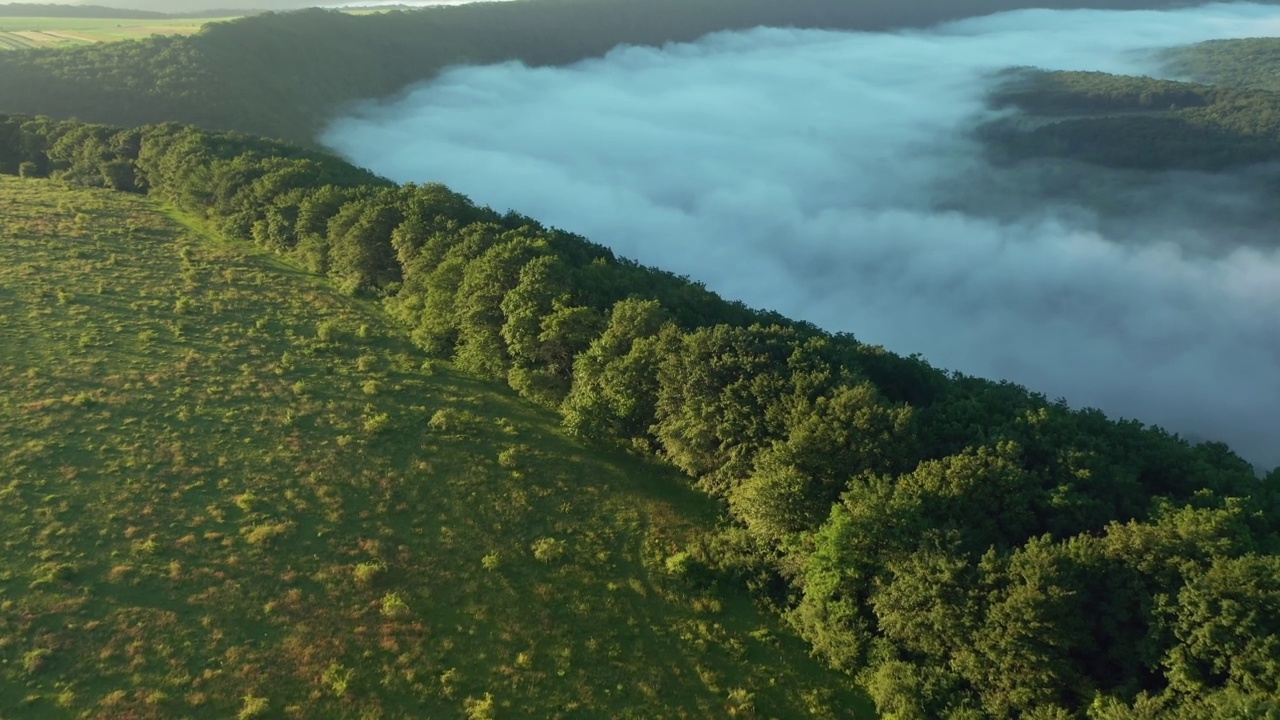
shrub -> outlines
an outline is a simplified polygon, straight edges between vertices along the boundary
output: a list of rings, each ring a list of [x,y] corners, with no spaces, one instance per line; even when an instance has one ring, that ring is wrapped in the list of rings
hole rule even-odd
[[[678,577],[684,577],[689,573],[694,561],[688,552],[680,551],[668,557],[665,562],[665,568],[668,574]]]
[[[383,597],[381,601],[381,611],[384,616],[391,618],[397,618],[410,614],[411,611],[409,606],[399,593],[395,592],[388,592]]]
[[[443,409],[434,413],[428,422],[428,427],[434,430],[445,431],[456,425],[456,413],[447,409]]]
[[[737,716],[742,715],[749,716],[754,713],[754,693],[749,692],[744,688],[733,688],[728,695],[727,713],[731,716]]]
[[[248,491],[235,497],[234,502],[242,511],[247,512],[252,511],[254,504],[260,499],[251,491]]]
[[[495,720],[496,716],[494,708],[494,699],[491,693],[486,693],[483,698],[477,699],[468,697],[464,702],[464,707],[468,720]]]
[[[35,566],[32,573],[34,578],[30,585],[32,589],[53,585],[70,580],[75,575],[77,568],[74,564],[63,562],[45,562]]]
[[[44,667],[47,661],[47,657],[51,654],[50,650],[43,648],[38,648],[27,652],[23,655],[21,663],[25,673],[29,675],[35,675]]]
[[[462,433],[469,427],[480,421],[474,413],[446,408],[438,411],[432,415],[428,422],[428,427],[436,431],[456,433]]]
[[[321,679],[321,684],[332,692],[337,698],[345,697],[349,689],[349,685],[355,673],[353,669],[347,668],[340,663],[335,662],[329,665]]]
[[[59,693],[55,701],[60,708],[69,709],[75,706],[77,698],[75,691],[70,688],[63,688]]]
[[[242,708],[237,716],[238,720],[247,720],[265,715],[269,708],[269,699],[261,697],[256,697],[251,694],[248,694],[243,697],[243,704]]]
[[[518,446],[512,446],[499,453],[498,458],[498,462],[500,466],[506,469],[515,469],[519,467],[522,459],[525,454],[525,448]]]
[[[460,672],[455,668],[450,668],[439,676],[439,680],[441,684],[443,694],[448,698],[452,698],[457,684],[460,678]]]
[[[275,523],[261,523],[242,530],[245,540],[255,546],[270,546],[278,539],[288,534],[294,528],[291,522],[277,522]]]
[[[374,413],[366,417],[363,424],[363,428],[367,433],[374,434],[380,433],[386,430],[391,424],[391,418],[389,414],[385,412]]]
[[[706,587],[714,583],[715,573],[704,558],[686,551],[679,551],[667,557],[663,564],[667,574],[684,582],[693,587]]]
[[[566,545],[563,541],[548,537],[537,539],[532,545],[532,549],[535,559],[545,563],[555,562],[563,557],[566,551]]]
[[[386,569],[384,564],[380,562],[366,562],[357,564],[353,571],[353,576],[356,582],[363,586],[368,586],[374,583],[376,580]]]

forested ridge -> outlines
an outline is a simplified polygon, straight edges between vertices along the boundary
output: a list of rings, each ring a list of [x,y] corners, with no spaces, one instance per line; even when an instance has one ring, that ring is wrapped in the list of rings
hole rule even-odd
[[[1176,54],[1174,67],[1192,75],[1199,67],[1204,79],[1235,78],[1220,85],[1115,75],[1098,72],[1049,72],[1030,69],[1010,70],[991,98],[993,108],[1015,108],[1023,113],[985,125],[979,132],[990,144],[996,157],[1004,160],[1048,156],[1069,158],[1105,166],[1153,171],[1176,170],[1218,171],[1280,158],[1280,90],[1267,87],[1265,63],[1252,70],[1258,41],[1234,41],[1194,46]],[[1274,49],[1274,41],[1264,45]]]
[[[143,41],[5,53],[0,58],[0,111],[43,115],[128,126],[173,121],[219,130],[236,130],[309,144],[323,126],[350,102],[392,95],[448,66],[518,60],[533,65],[558,65],[602,55],[619,44],[651,45],[694,40],[710,32],[766,25],[870,30],[917,26],[1022,7],[1162,7],[1172,4],[1161,0],[1060,0],[1030,3],[1020,0],[879,0],[853,3],[837,0],[534,0],[529,2],[487,3],[356,16],[336,11],[313,10],[257,16],[211,25],[194,37],[157,37]]]
[[[1212,41],[1171,49],[1162,54],[1166,71],[1196,82],[1233,87],[1280,91],[1280,38],[1249,38],[1245,39]]]
[[[731,522],[707,542],[667,558],[667,569],[702,584],[745,584],[796,628],[820,657],[867,688],[886,718],[1265,717],[1280,714],[1280,468],[1263,478],[1221,443],[1192,445],[1166,431],[1049,401],[1018,386],[955,374],[778,316],[724,301],[693,282],[619,258],[606,249],[518,214],[498,214],[438,185],[395,185],[329,156],[257,138],[164,124],[127,130],[9,115],[0,122],[0,172],[149,194],[328,277],[347,292],[378,298],[419,347],[477,375],[503,380],[531,401],[558,409],[567,428],[583,437],[656,456],[686,472],[698,488],[723,502]]]

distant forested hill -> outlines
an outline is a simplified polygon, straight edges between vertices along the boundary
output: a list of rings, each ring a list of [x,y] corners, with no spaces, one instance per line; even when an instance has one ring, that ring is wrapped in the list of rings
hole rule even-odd
[[[1184,62],[1201,77],[1236,77],[1235,88],[1088,72],[1051,72],[1024,70],[1011,72],[1008,82],[992,98],[993,106],[1018,108],[1023,114],[990,124],[980,130],[997,158],[1007,160],[1041,157],[1067,158],[1110,167],[1146,170],[1218,170],[1280,158],[1280,92],[1261,88],[1274,83],[1264,66],[1257,70],[1251,65],[1254,43],[1232,41],[1210,46],[1195,46]],[[1266,44],[1269,49],[1280,47],[1274,40]]]
[[[263,15],[215,25],[191,38],[156,38],[134,43],[10,53],[0,56],[0,110],[127,125],[174,121],[216,129],[233,129],[305,143],[344,105],[355,100],[389,95],[452,64],[519,60],[532,64],[563,64],[602,54],[619,44],[655,44],[692,40],[709,32],[765,25],[869,29],[924,25],[955,18],[1023,7],[1160,7],[1172,4],[1163,0],[875,0],[860,2],[835,0],[530,0],[359,16],[319,10]]]
[[[1110,720],[1277,717],[1280,686],[1280,468],[1263,479],[1222,443],[1190,444],[1161,430],[1048,401],[1022,387],[953,374],[802,323],[724,301],[695,283],[618,258],[607,249],[514,213],[500,215],[438,185],[398,187],[329,156],[251,137],[169,125],[124,129],[20,117],[0,117],[0,172],[148,194],[328,277],[348,293],[378,298],[420,349],[475,375],[502,380],[532,402],[555,408],[575,436],[621,445],[681,469],[696,487],[720,501],[730,520],[712,539],[681,549],[656,550],[667,573],[695,586],[746,585],[790,622],[823,660],[865,686],[887,718]]]
[[[1166,69],[1171,73],[1183,76],[1192,81],[1215,85],[1280,92],[1280,38],[1252,38],[1248,39],[1212,41],[1174,49],[1165,53]]]

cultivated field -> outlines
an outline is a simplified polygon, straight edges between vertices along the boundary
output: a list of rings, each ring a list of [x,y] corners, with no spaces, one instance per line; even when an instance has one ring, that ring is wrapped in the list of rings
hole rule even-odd
[[[76,18],[0,17],[0,50],[36,47],[47,47],[142,38],[157,34],[168,35],[194,33],[207,23],[230,19],[186,18],[164,19]]]
[[[850,684],[817,666],[801,643],[741,593],[705,575],[697,558],[716,510],[669,471],[610,451],[585,449],[563,435],[554,416],[522,402],[504,387],[475,381],[422,357],[375,309],[334,293],[326,283],[243,247],[209,239],[201,229],[139,197],[0,176],[0,616],[0,718],[246,718],[866,717],[862,701],[841,691]]]

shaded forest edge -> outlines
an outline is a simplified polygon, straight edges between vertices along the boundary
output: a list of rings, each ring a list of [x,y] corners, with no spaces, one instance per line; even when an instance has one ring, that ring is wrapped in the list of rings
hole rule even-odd
[[[616,257],[607,249],[517,214],[500,215],[438,185],[396,185],[327,155],[248,136],[165,125],[127,129],[0,115],[0,172],[149,194],[331,279],[347,293],[377,297],[421,349],[476,375],[503,380],[528,400],[556,409],[574,434],[663,459],[688,474],[697,488],[722,501],[731,520],[711,543],[672,561],[681,573],[744,584],[795,627],[820,657],[866,687],[886,716],[955,718],[1194,717],[1230,712],[1252,717],[1280,711],[1280,556],[1280,469],[1260,481],[1250,466],[1219,442],[1193,445],[1162,430],[1055,403],[1015,385],[951,374],[838,334],[720,299],[696,283]]]
[[[452,65],[520,61],[532,65],[560,65],[602,55],[619,44],[648,45],[692,41],[708,33],[763,25],[866,30],[925,26],[954,19],[1025,7],[1101,7],[1121,9],[1169,6],[1161,0],[1065,0],[1031,3],[1020,0],[880,0],[854,3],[838,0],[537,0],[532,2],[494,3],[361,15],[322,10],[264,14],[229,22],[211,24],[194,37],[156,37],[143,41],[15,52],[0,56],[0,111],[130,126],[173,121],[219,130],[237,130],[309,145],[322,127],[354,101],[390,96]]]

